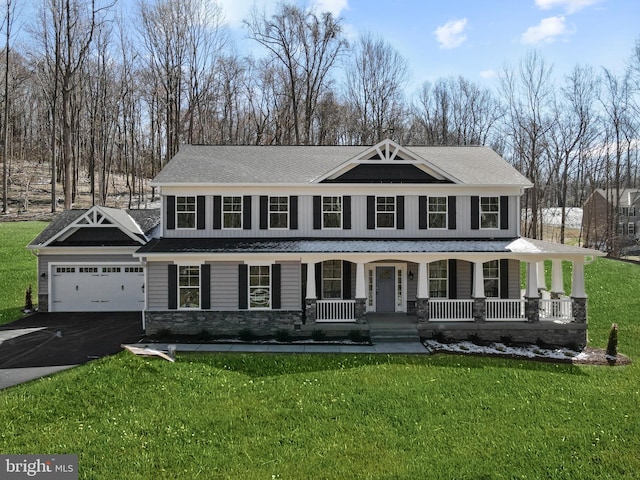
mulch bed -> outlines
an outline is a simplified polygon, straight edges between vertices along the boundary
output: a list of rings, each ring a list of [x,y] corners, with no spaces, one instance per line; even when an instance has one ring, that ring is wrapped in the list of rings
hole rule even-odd
[[[587,346],[582,351],[580,355],[572,359],[572,363],[578,365],[590,365],[619,366],[628,365],[632,363],[630,358],[622,354],[618,354],[614,359],[607,358],[606,349],[589,347]]]

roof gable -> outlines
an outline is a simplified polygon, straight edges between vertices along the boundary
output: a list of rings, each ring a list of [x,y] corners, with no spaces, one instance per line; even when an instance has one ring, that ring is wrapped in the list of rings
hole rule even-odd
[[[389,139],[387,139],[367,149],[355,157],[338,166],[317,179],[314,183],[460,183],[459,180],[446,173],[440,168],[420,157],[406,148]]]

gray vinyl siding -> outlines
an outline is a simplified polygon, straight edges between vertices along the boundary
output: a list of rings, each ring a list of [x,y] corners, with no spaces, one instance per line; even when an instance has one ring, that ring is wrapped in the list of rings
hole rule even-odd
[[[147,310],[155,311],[168,309],[168,262],[147,262]]]
[[[521,297],[520,278],[520,260],[509,260],[508,275],[509,281],[508,292],[508,298],[513,299],[517,299]]]
[[[211,262],[211,310],[229,311],[238,310],[238,262]]]
[[[456,228],[439,230],[419,229],[419,195],[405,196],[405,228],[401,230],[395,229],[371,230],[367,229],[367,197],[363,195],[351,196],[351,216],[352,224],[350,230],[337,229],[313,230],[313,195],[298,195],[298,230],[264,230],[260,229],[260,213],[259,196],[253,194],[251,211],[252,219],[250,230],[237,230],[213,229],[213,195],[207,195],[205,201],[206,208],[205,221],[205,229],[165,230],[166,219],[163,219],[163,235],[168,238],[180,237],[187,238],[207,237],[226,238],[247,238],[284,237],[325,238],[329,237],[370,238],[384,236],[390,238],[505,238],[517,236],[519,219],[518,198],[514,196],[509,196],[509,230],[475,230],[471,230],[471,196],[456,196]],[[242,196],[244,192],[237,192],[236,196]],[[430,193],[425,191],[425,196]],[[162,202],[166,202],[165,196]]]
[[[125,254],[95,255],[97,254],[85,255],[81,254],[77,255],[69,254],[40,254],[38,257],[38,294],[48,294],[48,276],[49,274],[48,267],[51,262],[57,265],[68,263],[84,263],[93,264],[121,262],[124,263],[139,263],[137,258],[132,257],[131,255]]]
[[[301,309],[301,266],[300,262],[279,262],[281,265],[281,310],[297,310]]]

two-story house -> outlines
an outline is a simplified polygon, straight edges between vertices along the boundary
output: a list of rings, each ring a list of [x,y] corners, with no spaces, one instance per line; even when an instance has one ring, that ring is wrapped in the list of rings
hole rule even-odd
[[[515,341],[544,341],[555,344],[586,344],[586,294],[584,288],[584,263],[599,252],[520,237],[520,196],[531,183],[488,147],[403,147],[387,139],[374,146],[184,146],[153,181],[162,196],[160,232],[149,237],[132,254],[144,274],[143,322],[147,332],[235,334],[246,328],[257,334],[272,334],[280,330],[299,331],[353,329],[368,331],[382,318],[386,324],[411,325],[424,337],[439,335],[465,339],[471,336],[493,340],[509,337]],[[574,262],[570,297],[565,295],[562,278],[562,260]],[[544,277],[543,260],[552,260],[552,285],[549,293]],[[526,266],[526,288],[521,289],[521,267]],[[41,264],[43,282],[53,267]],[[40,297],[50,305],[58,300]],[[66,266],[54,261],[56,270]]]
[[[607,251],[610,247],[615,236],[620,247],[624,247],[635,244],[640,237],[640,190],[636,189],[625,188],[620,190],[618,201],[616,202],[616,189],[595,189],[584,203],[582,225],[584,240],[584,245],[590,247]],[[616,204],[618,209],[616,214]]]

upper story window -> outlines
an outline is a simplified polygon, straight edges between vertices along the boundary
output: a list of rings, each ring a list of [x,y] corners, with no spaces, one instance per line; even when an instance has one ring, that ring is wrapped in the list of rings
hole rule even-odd
[[[257,266],[253,265],[249,267],[249,309],[269,309],[271,306],[271,283],[270,266],[266,265]]]
[[[635,235],[636,231],[636,226],[634,222],[629,222],[628,225],[628,234],[631,235]]]
[[[496,229],[500,227],[500,197],[480,197],[480,227],[483,229]]]
[[[447,197],[429,197],[427,205],[428,207],[428,229],[447,229]]]
[[[186,229],[196,229],[196,196],[176,196],[176,224],[177,228]]]
[[[269,197],[268,211],[269,215],[269,229],[285,229],[289,228],[289,197],[284,196],[282,197]]]
[[[433,298],[446,298],[448,294],[448,260],[441,260],[429,263],[429,296]]]
[[[184,309],[196,309],[200,308],[200,266],[178,266],[178,294],[179,308]]]
[[[483,263],[484,289],[485,296],[489,298],[496,298],[500,297],[500,274],[499,261],[497,260],[487,262]]]
[[[621,216],[626,217],[632,217],[636,216],[636,211],[635,206],[622,206],[624,207],[620,207],[620,212]]]
[[[342,228],[342,197],[338,196],[322,196],[322,228],[327,229],[338,229]]]
[[[342,267],[343,265],[341,260],[331,260],[322,262],[322,299],[342,299]]]
[[[396,197],[391,196],[386,196],[382,197],[376,197],[376,228],[395,228]]]
[[[240,196],[225,196],[222,200],[223,229],[242,229],[243,205],[243,198]]]

